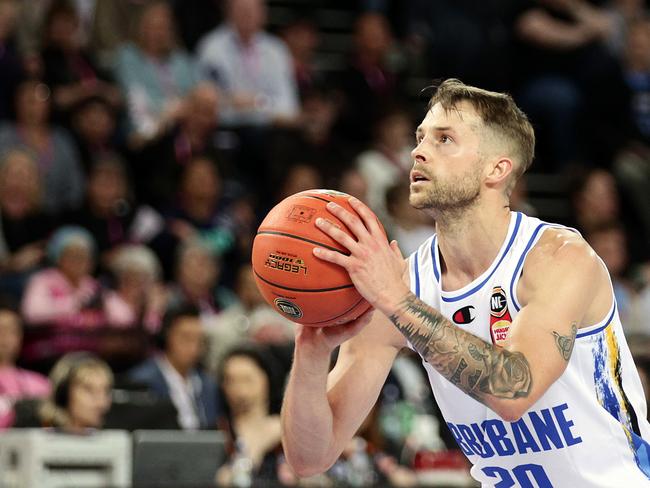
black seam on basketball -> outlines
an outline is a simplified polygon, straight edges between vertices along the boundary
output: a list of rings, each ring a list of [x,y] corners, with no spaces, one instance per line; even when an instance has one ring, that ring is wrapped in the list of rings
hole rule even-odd
[[[324,198],[312,195],[303,195],[303,197],[316,199],[328,203],[332,200],[328,200]]]
[[[275,235],[293,238],[299,240],[313,244],[330,250],[338,252],[347,256],[349,252],[347,253],[336,248],[322,243],[299,236],[292,234],[282,232],[274,231],[258,231],[256,235],[264,234]]]
[[[334,317],[325,320],[314,322],[301,322],[302,324],[307,325],[315,325],[333,320],[335,320],[343,316],[348,313],[360,304],[364,299],[362,296],[359,300],[348,309],[340,314]]]
[[[305,292],[309,293],[334,291],[344,289],[350,288],[354,286],[353,284],[344,285],[336,287],[331,288],[315,289],[309,289],[293,288],[280,285],[266,279],[261,276],[254,270],[256,276],[261,280],[268,284],[281,289],[290,291]]]

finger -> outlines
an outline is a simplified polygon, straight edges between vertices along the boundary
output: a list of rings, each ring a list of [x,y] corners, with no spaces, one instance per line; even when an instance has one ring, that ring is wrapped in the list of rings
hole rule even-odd
[[[349,257],[340,252],[326,249],[318,247],[313,247],[313,255],[320,259],[346,268],[349,263]]]
[[[360,240],[368,235],[368,230],[360,218],[334,202],[330,202],[326,205],[327,210],[335,216],[346,225],[347,228],[356,236],[357,240]]]
[[[326,219],[322,218],[318,218],[315,223],[318,228],[329,236],[336,241],[348,249],[348,250],[353,251],[353,248],[357,245],[357,241],[356,241],[349,235],[330,221]]]
[[[383,233],[379,222],[377,217],[371,209],[360,200],[354,197],[350,197],[349,202],[352,207],[357,213],[361,218],[366,228],[371,234],[376,235],[382,235]]]
[[[403,260],[404,259],[402,253],[396,240],[392,240],[390,244],[390,246],[394,253],[397,257]]]

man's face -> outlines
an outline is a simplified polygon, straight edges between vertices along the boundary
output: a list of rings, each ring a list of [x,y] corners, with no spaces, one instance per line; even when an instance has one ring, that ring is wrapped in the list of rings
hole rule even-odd
[[[204,344],[204,336],[203,327],[199,318],[188,316],[177,318],[175,324],[169,329],[167,340],[166,354],[171,363],[185,370],[188,370],[196,366],[203,352]]]
[[[443,211],[458,210],[469,207],[476,203],[480,197],[484,159],[480,153],[482,121],[472,106],[466,102],[460,102],[455,109],[445,111],[441,105],[437,104],[429,111],[416,132],[417,145],[411,153],[414,163],[410,176],[410,202],[413,207],[420,209],[430,209]]]

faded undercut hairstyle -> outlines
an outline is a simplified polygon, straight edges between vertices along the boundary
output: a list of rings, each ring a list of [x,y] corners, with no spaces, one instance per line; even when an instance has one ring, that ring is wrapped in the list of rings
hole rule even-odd
[[[506,188],[506,195],[509,196],[516,182],[530,166],[534,157],[535,145],[535,136],[533,128],[527,117],[515,103],[510,95],[486,90],[465,84],[457,79],[447,79],[440,84],[429,102],[429,110],[438,103],[447,111],[455,109],[461,102],[466,101],[472,105],[482,120],[484,125],[493,131],[496,136],[502,139],[511,151],[511,156],[514,163],[511,177]]]

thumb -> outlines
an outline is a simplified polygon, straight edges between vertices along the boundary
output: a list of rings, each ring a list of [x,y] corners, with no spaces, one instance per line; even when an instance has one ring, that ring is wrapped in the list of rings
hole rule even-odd
[[[396,240],[392,240],[390,244],[390,246],[395,255],[400,259],[404,259],[402,253]]]

